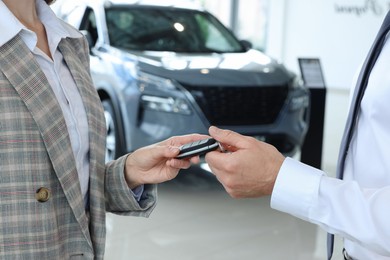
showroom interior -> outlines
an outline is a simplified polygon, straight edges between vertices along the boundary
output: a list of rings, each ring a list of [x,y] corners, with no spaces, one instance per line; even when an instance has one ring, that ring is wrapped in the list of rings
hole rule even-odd
[[[276,259],[318,260],[326,259],[326,233],[316,226],[271,209],[269,205],[269,197],[257,199],[232,199],[205,166],[196,165],[187,170],[183,170],[176,179],[159,185],[159,196],[157,206],[149,218],[126,217],[108,214],[107,227],[106,259],[111,260],[131,259],[144,260],[160,259],[179,260],[197,260]],[[179,0],[175,2],[198,4],[217,17],[241,39],[250,41],[254,48],[262,51],[283,64],[295,73],[302,75],[299,59],[313,59],[319,62],[323,84],[318,86],[306,86],[316,90],[321,89],[325,103],[323,115],[310,115],[314,119],[323,117],[323,122],[312,121],[323,125],[323,137],[318,146],[311,146],[310,149],[321,149],[319,167],[331,176],[335,176],[338,150],[348,110],[349,92],[357,75],[356,74],[368,51],[379,27],[390,5],[389,0],[203,0],[195,1]],[[342,242],[336,237],[335,259],[341,259]],[[296,153],[295,158],[300,159],[301,153]]]

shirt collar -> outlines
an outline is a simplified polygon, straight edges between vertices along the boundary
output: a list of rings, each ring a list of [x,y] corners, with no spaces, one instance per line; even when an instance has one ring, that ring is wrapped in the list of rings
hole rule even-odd
[[[69,37],[72,38],[78,38],[83,37],[81,33],[67,25],[63,21],[59,20],[50,7],[46,4],[44,0],[36,0],[36,6],[39,18],[44,25],[45,26],[50,48],[52,52],[56,49],[61,39]],[[13,38],[19,33],[29,49],[33,51],[37,43],[37,38],[35,33],[25,27],[12,13],[2,1],[0,1],[0,47]]]

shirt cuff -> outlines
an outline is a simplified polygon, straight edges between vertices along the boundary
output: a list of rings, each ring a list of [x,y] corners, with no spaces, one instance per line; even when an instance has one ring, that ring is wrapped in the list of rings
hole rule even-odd
[[[286,158],[283,163],[275,183],[271,198],[271,208],[290,214],[305,220],[309,219],[310,210],[314,202],[318,199],[319,189],[321,178],[324,174],[322,171],[312,167],[290,158]]]
[[[139,202],[144,191],[144,185],[140,185],[133,189],[130,189],[131,192],[136,200]]]

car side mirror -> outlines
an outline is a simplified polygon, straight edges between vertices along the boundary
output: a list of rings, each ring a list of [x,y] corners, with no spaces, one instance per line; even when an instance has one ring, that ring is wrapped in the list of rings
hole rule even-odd
[[[89,52],[91,53],[92,48],[94,44],[91,33],[89,31],[85,30],[81,30],[80,32],[84,35],[88,43],[89,47]]]
[[[252,48],[253,46],[251,42],[247,40],[240,40],[240,42],[246,50],[248,50]]]

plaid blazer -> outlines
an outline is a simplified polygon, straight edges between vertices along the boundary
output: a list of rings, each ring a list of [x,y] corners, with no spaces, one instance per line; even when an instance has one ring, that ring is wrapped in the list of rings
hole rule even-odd
[[[102,259],[104,254],[105,240],[105,213],[108,211],[123,215],[148,216],[155,205],[156,191],[155,186],[146,186],[140,203],[134,199],[125,182],[123,172],[125,156],[105,166],[104,159],[106,130],[102,106],[89,74],[89,53],[85,39],[63,39],[59,47],[82,96],[88,119],[90,143],[90,206],[88,214],[85,210],[69,136],[61,109],[49,84],[33,55],[18,35],[0,48],[0,259],[67,259],[71,258],[84,259]],[[47,202],[40,199],[42,188],[47,192]]]

